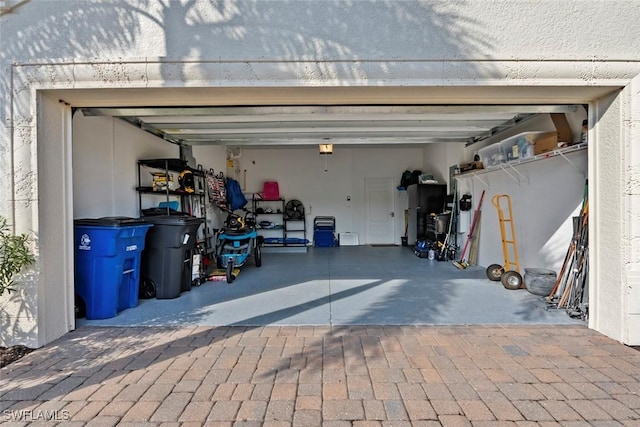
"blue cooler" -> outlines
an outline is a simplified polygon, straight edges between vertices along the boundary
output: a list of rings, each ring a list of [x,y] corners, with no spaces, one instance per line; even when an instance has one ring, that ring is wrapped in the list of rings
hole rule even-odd
[[[314,217],[314,247],[331,247],[338,246],[338,242],[335,233],[335,217],[323,216]]]
[[[75,291],[85,302],[87,319],[103,319],[115,317],[119,311],[138,306],[141,254],[145,245],[145,237],[148,230],[153,226],[142,219],[122,217],[105,217],[94,219],[78,219],[74,221],[75,229]]]

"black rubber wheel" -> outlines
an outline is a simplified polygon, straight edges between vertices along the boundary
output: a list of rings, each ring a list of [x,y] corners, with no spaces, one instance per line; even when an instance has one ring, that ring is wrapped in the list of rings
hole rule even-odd
[[[233,261],[229,260],[226,267],[226,279],[229,284],[233,282],[235,278],[234,273],[233,275],[234,266]]]
[[[488,267],[487,266],[486,273],[488,278],[492,281],[500,281],[502,276],[504,272],[504,268],[501,265],[497,264],[493,264]]]
[[[85,318],[86,316],[86,306],[85,302],[83,298],[76,294],[74,300],[75,298],[74,310],[75,314],[75,318]]]
[[[254,249],[254,256],[255,266],[257,267],[261,267],[262,263],[261,256],[261,249],[259,245],[256,245]]]
[[[523,283],[523,278],[518,272],[514,271],[508,271],[503,274],[501,278],[501,282],[506,289],[513,290],[524,288]]]

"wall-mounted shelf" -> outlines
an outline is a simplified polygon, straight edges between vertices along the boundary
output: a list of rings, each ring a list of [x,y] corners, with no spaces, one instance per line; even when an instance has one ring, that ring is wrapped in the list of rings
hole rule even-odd
[[[164,195],[187,196],[203,196],[206,194],[201,191],[197,191],[190,193],[184,191],[163,189],[161,190],[154,190],[152,186],[139,186],[141,187],[136,187],[136,191],[140,193],[149,194],[158,194],[162,196]]]
[[[577,167],[567,156],[568,154],[587,149],[587,143],[582,143],[561,148],[526,158],[513,160],[484,169],[480,169],[454,175],[454,179],[471,179],[475,178],[488,188],[489,184],[481,176],[496,171],[503,171],[518,183],[525,181],[530,184],[529,178],[518,171],[517,167],[521,165],[537,161],[544,160],[558,156],[562,157],[565,160],[575,169],[586,177],[587,172]]]

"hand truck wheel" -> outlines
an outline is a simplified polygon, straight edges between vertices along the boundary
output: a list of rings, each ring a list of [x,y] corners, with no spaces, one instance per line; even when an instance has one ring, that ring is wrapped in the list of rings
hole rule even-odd
[[[504,272],[504,267],[498,264],[493,264],[488,267],[487,266],[486,273],[488,278],[492,281],[500,281],[502,276]]]
[[[514,271],[508,271],[503,274],[500,280],[505,288],[509,290],[515,290],[520,289],[525,287],[523,284],[523,278],[518,272]]]

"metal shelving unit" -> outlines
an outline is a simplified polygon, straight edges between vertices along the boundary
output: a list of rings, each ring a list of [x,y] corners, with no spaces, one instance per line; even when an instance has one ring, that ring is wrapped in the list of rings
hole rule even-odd
[[[284,246],[305,246],[308,244],[305,242],[306,238],[306,218],[297,219],[287,218],[285,214],[284,219]],[[297,243],[290,243],[287,239],[291,237],[301,238],[303,242]],[[298,226],[295,225],[302,225],[302,229]]]
[[[141,217],[143,214],[143,196],[151,196],[163,198],[166,203],[164,215],[172,215],[172,210],[170,206],[170,202],[175,201],[179,202],[180,210],[184,213],[204,220],[204,225],[201,232],[198,237],[198,244],[202,245],[206,254],[211,253],[214,249],[211,241],[211,235],[208,231],[206,216],[206,197],[205,176],[202,170],[189,167],[185,160],[174,158],[166,158],[162,159],[150,159],[138,160],[138,185],[136,188],[138,195],[138,206]],[[194,192],[190,193],[179,189],[170,189],[168,184],[164,189],[159,190],[155,189],[151,186],[141,184],[148,181],[142,178],[144,169],[150,172],[153,170],[164,172],[168,178],[171,173],[178,174],[187,170],[191,172],[194,178]]]
[[[285,246],[285,234],[284,209],[285,199],[272,200],[252,199],[253,208],[256,218],[256,223],[259,235],[263,236],[266,239],[264,245],[266,247],[281,247]],[[262,227],[258,224],[262,221],[280,222],[281,223],[273,227]],[[260,207],[263,211],[271,207],[272,212],[257,212]],[[271,239],[279,239],[283,243],[273,243]]]
[[[281,198],[277,200],[273,200],[253,199],[253,210],[256,216],[256,222],[258,226],[258,233],[265,238],[265,247],[278,248],[297,248],[306,250],[307,245],[306,238],[306,219],[304,216],[299,219],[287,218],[285,211],[285,200]],[[260,227],[260,217],[265,218],[262,220],[277,221],[282,222],[276,227]],[[257,213],[258,208],[265,209],[271,207],[272,212]],[[292,238],[299,238],[301,242],[291,242]],[[270,239],[277,239],[276,243]]]

